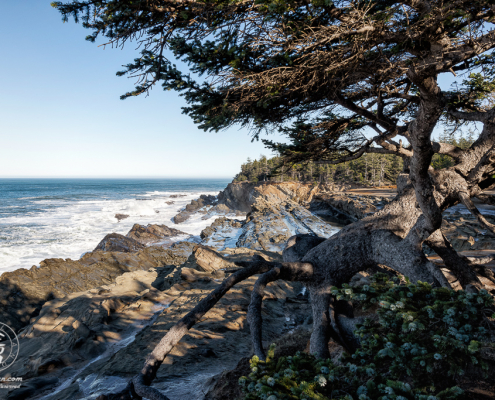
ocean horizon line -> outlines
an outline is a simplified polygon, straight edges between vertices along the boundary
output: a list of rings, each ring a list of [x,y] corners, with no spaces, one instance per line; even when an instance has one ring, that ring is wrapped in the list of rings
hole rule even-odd
[[[201,179],[208,180],[218,179],[225,180],[231,180],[234,178],[231,176],[214,176],[210,177],[194,176],[181,177],[173,176],[71,176],[73,177],[65,176],[18,176],[20,177],[12,176],[0,176],[0,179],[10,179],[14,180],[16,179],[20,180],[25,179],[87,179],[116,179],[114,180],[123,179],[129,180],[136,179],[156,179],[185,180],[197,180]]]

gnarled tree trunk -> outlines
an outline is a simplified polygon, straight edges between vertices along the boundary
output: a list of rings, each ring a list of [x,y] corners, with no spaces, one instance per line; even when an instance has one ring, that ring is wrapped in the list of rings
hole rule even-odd
[[[459,203],[463,203],[487,229],[494,230],[481,215],[469,198],[476,196],[488,203],[493,200],[481,192],[495,186],[495,110],[484,113],[477,113],[477,119],[485,124],[479,139],[467,150],[430,142],[431,128],[440,116],[435,112],[417,120],[409,135],[414,134],[420,138],[413,142],[412,150],[397,150],[406,154],[406,171],[398,177],[398,193],[396,198],[375,214],[345,227],[336,234],[325,240],[318,238],[295,238],[290,240],[284,254],[285,263],[269,263],[262,259],[255,259],[251,263],[243,264],[244,268],[227,279],[218,289],[203,300],[166,335],[148,358],[140,375],[134,378],[124,392],[107,397],[118,399],[145,398],[167,400],[166,396],[149,386],[163,360],[173,347],[204,314],[237,282],[251,275],[261,273],[253,291],[248,318],[251,327],[254,353],[264,360],[265,354],[262,345],[262,328],[261,307],[264,287],[270,282],[279,279],[304,282],[310,291],[313,314],[313,329],[309,351],[323,358],[328,357],[328,342],[331,336],[345,345],[349,345],[338,327],[330,288],[348,282],[356,273],[378,265],[384,265],[408,277],[413,281],[424,281],[436,286],[449,286],[448,282],[437,266],[428,260],[422,249],[423,241],[436,251],[464,288],[474,290],[483,287],[475,272],[475,261],[459,255],[452,247],[440,230],[442,212]],[[434,151],[452,155],[457,161],[454,167],[438,171],[433,170],[429,165]],[[473,113],[460,117],[474,118]]]

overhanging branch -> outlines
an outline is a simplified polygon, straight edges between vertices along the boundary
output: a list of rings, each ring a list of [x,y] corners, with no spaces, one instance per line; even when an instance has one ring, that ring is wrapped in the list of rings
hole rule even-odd
[[[482,215],[473,202],[470,197],[468,193],[464,191],[460,191],[458,195],[460,200],[477,220],[480,224],[492,233],[495,234],[495,226],[486,220],[486,218]]]

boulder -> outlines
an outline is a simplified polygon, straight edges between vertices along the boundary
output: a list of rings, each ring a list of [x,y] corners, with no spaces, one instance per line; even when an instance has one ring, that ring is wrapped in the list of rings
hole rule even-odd
[[[132,238],[127,237],[120,234],[115,233],[111,233],[106,235],[100,242],[93,251],[99,251],[97,250],[105,251],[128,252],[136,252],[146,247],[141,243]]]
[[[191,213],[184,211],[182,211],[172,218],[172,220],[175,224],[179,224],[186,221],[186,220],[190,218],[191,214]]]
[[[228,260],[219,253],[212,249],[208,247],[201,245],[196,245],[184,266],[193,265],[196,270],[210,273],[221,269],[230,268],[236,268],[236,265]]]
[[[140,243],[145,245],[162,241],[163,239],[172,237],[180,235],[188,235],[188,234],[179,230],[163,225],[147,224],[149,225],[145,226],[139,224],[135,224],[127,234],[126,237],[130,238]]]
[[[128,218],[130,216],[126,214],[121,214],[117,213],[119,214],[115,214],[115,217],[118,221],[119,222],[124,219]]]

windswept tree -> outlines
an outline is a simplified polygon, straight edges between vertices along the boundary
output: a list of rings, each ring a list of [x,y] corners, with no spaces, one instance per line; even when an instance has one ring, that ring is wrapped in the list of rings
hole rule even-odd
[[[340,337],[334,316],[330,286],[346,283],[357,271],[383,264],[412,279],[447,286],[447,281],[437,267],[427,260],[422,250],[423,243],[434,249],[465,288],[475,290],[483,287],[475,272],[489,273],[455,251],[440,230],[443,210],[461,202],[472,212],[483,227],[495,234],[495,228],[478,211],[471,198],[494,204],[494,199],[482,193],[495,185],[495,114],[490,95],[494,91],[495,0],[374,0],[358,1],[304,0],[84,0],[53,3],[66,20],[71,16],[93,32],[86,38],[92,42],[103,35],[111,46],[123,46],[134,40],[142,46],[140,55],[117,74],[137,77],[138,86],[122,98],[148,93],[154,85],[179,91],[189,105],[184,110],[203,130],[220,130],[235,124],[250,127],[256,138],[263,131],[280,130],[288,136],[289,144],[265,142],[285,155],[287,164],[311,159],[339,163],[355,160],[367,153],[393,154],[403,158],[405,169],[398,179],[398,197],[379,212],[347,227],[305,253],[299,244],[288,248],[284,255],[286,263],[274,264],[257,259],[232,275],[167,334],[147,359],[141,374],[133,380],[123,397],[167,398],[149,387],[164,357],[196,321],[234,284],[250,275],[262,273],[254,289],[248,316],[256,354],[263,359],[265,355],[261,343],[261,303],[265,284],[277,279],[304,281],[310,292],[314,319],[310,351],[327,358],[329,336]],[[481,131],[477,140],[467,149],[431,140],[433,129],[442,124],[455,128],[472,125]],[[436,170],[430,166],[434,154],[448,155],[455,161],[451,167]],[[444,73],[455,75],[461,82],[448,91],[439,87],[438,76]],[[183,61],[190,70],[180,70],[169,60],[169,56]]]

